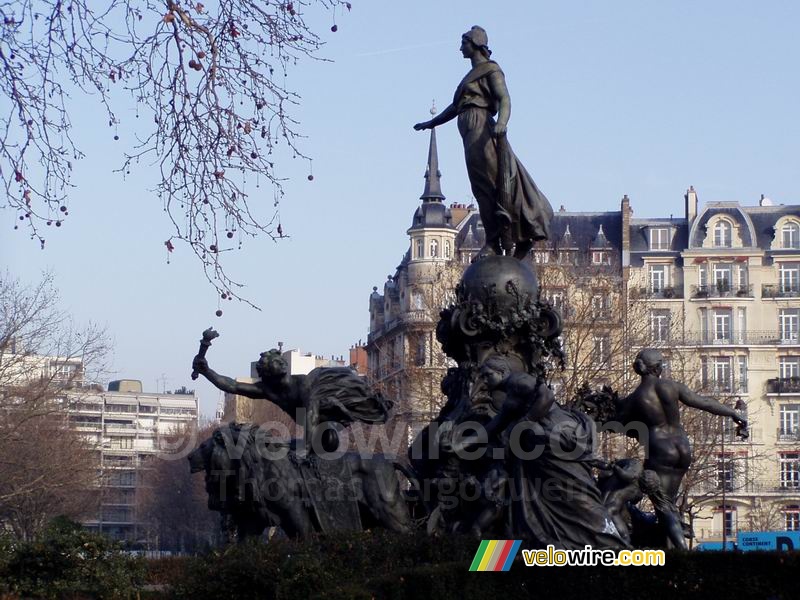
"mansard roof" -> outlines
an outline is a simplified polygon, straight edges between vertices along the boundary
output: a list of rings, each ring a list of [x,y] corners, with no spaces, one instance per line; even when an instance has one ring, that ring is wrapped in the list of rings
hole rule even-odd
[[[701,248],[705,237],[708,223],[715,215],[724,215],[739,224],[742,242],[745,247],[754,247],[759,244],[753,223],[746,211],[742,209],[738,202],[712,202],[706,204],[692,224],[689,234],[689,248]]]
[[[606,241],[602,247],[620,251],[622,243],[621,234],[622,217],[620,211],[602,212],[574,212],[560,211],[555,214],[551,223],[551,238],[549,245],[558,248],[575,248],[582,250],[599,247],[598,243],[598,233],[601,227]],[[564,239],[568,229],[570,235]]]

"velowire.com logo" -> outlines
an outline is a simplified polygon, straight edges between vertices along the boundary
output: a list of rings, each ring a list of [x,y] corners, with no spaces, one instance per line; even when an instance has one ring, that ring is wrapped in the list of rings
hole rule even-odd
[[[548,544],[546,549],[522,550],[523,561],[526,567],[548,566],[664,566],[666,553],[662,550],[617,549],[595,549],[588,545],[581,549],[560,549]],[[483,540],[476,553],[469,570],[474,571],[492,571],[497,572],[508,571],[520,549],[521,540]]]
[[[480,545],[476,553],[469,570],[472,571],[492,571],[497,572],[508,571],[519,550],[521,544],[521,540],[483,540]]]

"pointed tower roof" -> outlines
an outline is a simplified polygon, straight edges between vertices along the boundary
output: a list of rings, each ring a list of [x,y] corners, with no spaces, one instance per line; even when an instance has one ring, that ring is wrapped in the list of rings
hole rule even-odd
[[[438,166],[438,155],[435,128],[432,128],[431,131],[427,166],[425,176],[425,185],[423,193],[420,198],[425,202],[434,201],[441,201],[445,199],[441,189],[441,173]],[[434,104],[430,111],[431,115],[435,115],[437,111]]]

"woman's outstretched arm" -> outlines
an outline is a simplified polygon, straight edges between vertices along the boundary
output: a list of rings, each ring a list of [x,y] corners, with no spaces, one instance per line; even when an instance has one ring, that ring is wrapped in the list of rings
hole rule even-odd
[[[453,104],[451,104],[432,119],[428,121],[415,124],[414,129],[418,131],[421,130],[430,129],[446,123],[454,118],[458,115],[457,110]]]

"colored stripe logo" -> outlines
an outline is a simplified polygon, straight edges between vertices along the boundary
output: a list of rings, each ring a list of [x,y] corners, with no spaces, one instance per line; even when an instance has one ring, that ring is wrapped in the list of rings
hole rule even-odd
[[[476,553],[469,570],[472,571],[492,571],[496,572],[509,571],[510,567],[519,550],[521,544],[521,540],[483,540],[480,545]]]

